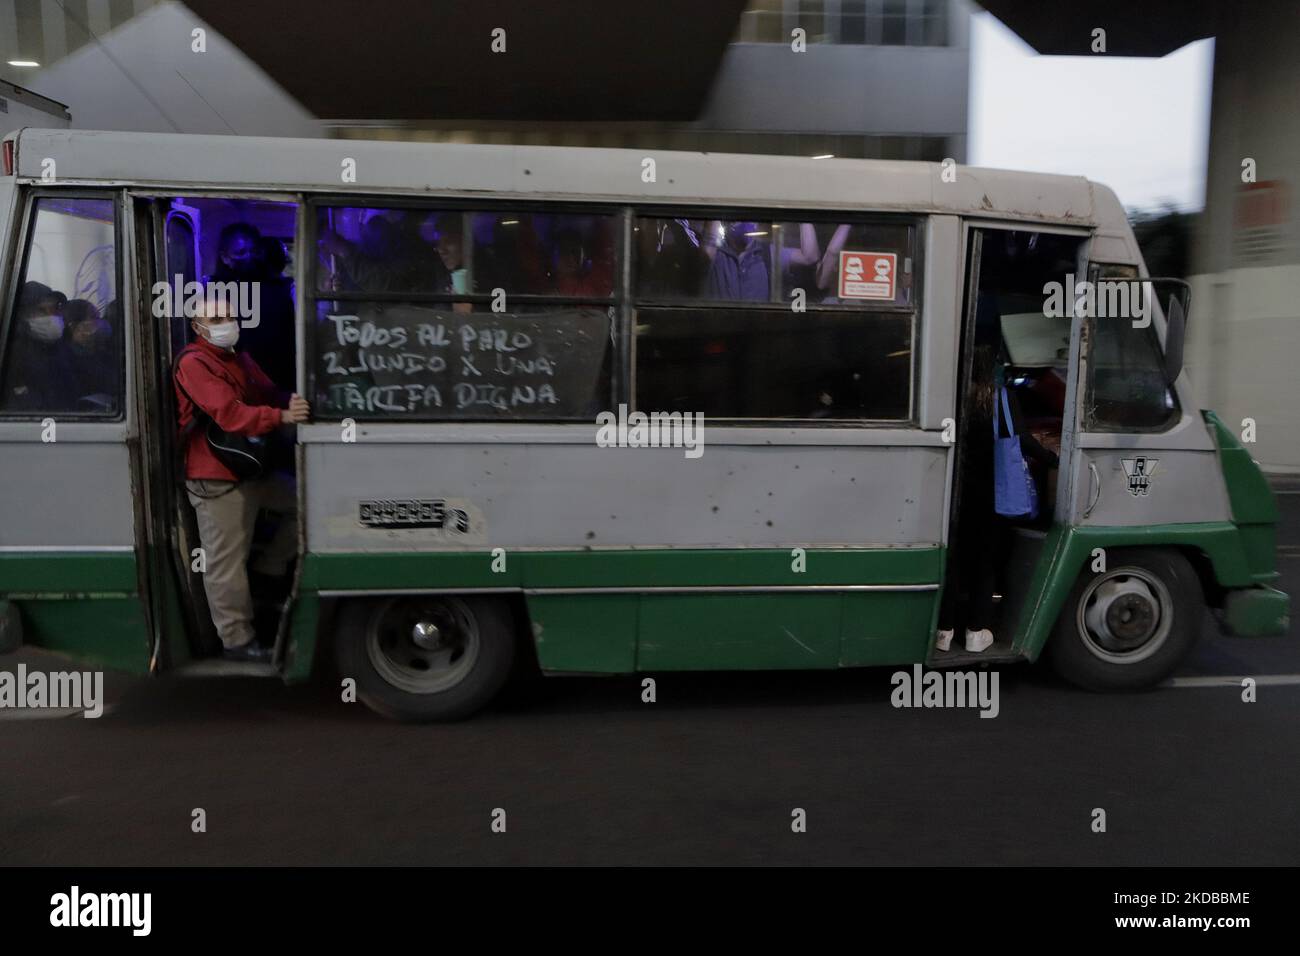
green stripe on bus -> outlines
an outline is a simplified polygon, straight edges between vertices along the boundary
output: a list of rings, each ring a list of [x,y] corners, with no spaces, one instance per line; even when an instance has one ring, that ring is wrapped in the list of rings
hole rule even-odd
[[[23,631],[23,644],[65,656],[79,664],[108,668],[139,675],[148,674],[151,648],[142,606],[138,597],[120,599],[66,600],[45,600],[21,602],[19,608]]]
[[[937,591],[883,591],[861,592],[809,591],[803,592],[672,594],[528,594],[527,605],[539,666],[547,672],[627,673],[638,671],[812,669],[916,662],[925,660]]]
[[[117,596],[136,593],[138,589],[136,557],[133,551],[111,552],[57,552],[33,551],[0,553],[0,595],[21,594],[94,595]]]

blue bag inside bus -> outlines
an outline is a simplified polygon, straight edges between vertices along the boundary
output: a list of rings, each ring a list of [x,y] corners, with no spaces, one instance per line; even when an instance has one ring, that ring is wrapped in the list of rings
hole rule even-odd
[[[1006,387],[998,385],[993,419],[994,439],[995,511],[1003,517],[1032,519],[1038,515],[1038,499],[1037,490],[1023,453],[1020,440],[1013,424]],[[1002,437],[1000,422],[1005,418],[1007,435]]]

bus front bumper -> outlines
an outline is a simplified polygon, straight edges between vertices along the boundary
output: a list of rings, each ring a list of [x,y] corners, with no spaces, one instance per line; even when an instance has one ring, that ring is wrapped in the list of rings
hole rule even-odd
[[[1225,627],[1233,636],[1274,636],[1286,634],[1289,626],[1289,598],[1287,594],[1267,586],[1228,590],[1223,600],[1223,619]]]

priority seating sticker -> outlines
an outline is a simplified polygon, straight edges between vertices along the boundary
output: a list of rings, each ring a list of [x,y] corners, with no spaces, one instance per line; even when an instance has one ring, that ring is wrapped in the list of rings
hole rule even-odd
[[[894,252],[840,251],[839,284],[838,294],[840,299],[894,300],[896,292],[896,277],[897,257]]]

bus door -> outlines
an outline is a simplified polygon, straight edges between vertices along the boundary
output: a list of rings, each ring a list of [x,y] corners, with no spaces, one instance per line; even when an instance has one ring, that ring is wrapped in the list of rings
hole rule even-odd
[[[1015,638],[1026,610],[1034,606],[1038,565],[1050,557],[1044,546],[1052,529],[1064,522],[1068,509],[1076,393],[1078,336],[1073,319],[1074,278],[1086,276],[1087,234],[1083,231],[1024,225],[970,224],[966,239],[966,277],[959,371],[957,447],[948,539],[949,564],[945,578],[945,597],[957,609],[958,628],[989,580],[980,576],[979,567],[993,566],[994,607],[989,624],[996,643],[981,653],[965,654],[958,636],[951,652],[932,654],[932,662],[946,664],[1021,657]],[[992,422],[997,421],[1004,437],[1012,426],[1019,432],[1038,499],[1036,515],[1016,518],[996,516],[991,454],[977,454],[976,442],[991,450]]]
[[[192,673],[274,673],[267,665],[200,660],[220,657],[221,647],[203,589],[203,561],[196,519],[180,478],[177,411],[173,383],[174,360],[193,338],[185,302],[211,282],[234,290],[230,305],[241,310],[240,351],[248,352],[284,392],[296,391],[295,297],[292,262],[296,245],[298,206],[285,198],[195,195],[141,197],[136,200],[137,221],[141,234],[141,275],[151,292],[148,366],[151,370],[150,420],[157,423],[147,437],[160,535],[167,543],[158,568],[176,599],[177,633],[187,634],[187,641],[175,641],[171,651],[176,662],[190,661]],[[285,611],[259,606],[255,627],[268,645],[282,635]],[[256,262],[246,273],[231,273],[228,251],[236,234],[249,238],[238,245],[254,247]],[[277,519],[272,514],[260,515],[254,550]],[[293,471],[292,451],[286,451],[284,467]]]
[[[5,650],[15,641],[58,651],[85,662],[140,673],[148,671],[156,653],[156,621],[150,617],[139,434],[132,354],[136,333],[130,320],[137,307],[125,269],[128,226],[122,197],[109,191],[49,189],[31,191],[14,206],[16,243],[3,251],[4,277],[0,319],[0,609],[7,617]]]

